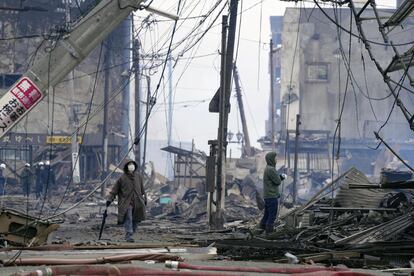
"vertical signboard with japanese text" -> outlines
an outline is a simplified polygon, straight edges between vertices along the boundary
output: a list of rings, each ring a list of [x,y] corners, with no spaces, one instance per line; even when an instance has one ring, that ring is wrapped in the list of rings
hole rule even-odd
[[[17,123],[22,116],[39,102],[43,96],[39,88],[27,77],[22,77],[0,100],[0,138]]]

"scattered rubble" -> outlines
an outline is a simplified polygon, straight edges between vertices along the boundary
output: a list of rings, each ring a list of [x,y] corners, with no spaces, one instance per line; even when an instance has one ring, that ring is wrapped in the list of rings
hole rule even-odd
[[[368,185],[372,185],[364,174],[356,169],[352,168],[324,187],[305,204],[288,210],[283,206],[279,224],[273,233],[268,236],[253,234],[251,240],[238,242],[226,240],[217,242],[216,246],[222,254],[231,256],[236,259],[246,259],[265,258],[285,262],[289,261],[284,255],[287,251],[296,256],[303,263],[319,262],[330,264],[345,264],[352,267],[364,267],[368,266],[391,267],[407,266],[414,255],[414,225],[414,211],[412,199],[413,195],[411,190],[402,191],[371,189],[366,186],[356,189],[352,187],[355,183]]]

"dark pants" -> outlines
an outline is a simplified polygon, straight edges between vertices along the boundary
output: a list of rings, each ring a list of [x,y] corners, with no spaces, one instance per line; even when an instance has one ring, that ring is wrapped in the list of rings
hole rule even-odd
[[[272,232],[273,231],[273,227],[277,216],[278,208],[278,199],[276,198],[266,198],[264,199],[265,203],[265,210],[264,215],[260,223],[260,227],[268,232]]]
[[[22,186],[23,190],[23,195],[28,196],[30,195],[30,182],[28,181],[23,181],[22,184],[23,188]]]
[[[36,198],[41,198],[43,193],[43,189],[44,187],[43,182],[40,181],[36,183]]]
[[[126,232],[125,238],[128,240],[128,239],[132,239],[133,235],[136,231],[137,227],[137,223],[133,221],[133,207],[131,206],[129,206],[126,213],[124,223],[125,232]]]
[[[5,188],[5,181],[4,177],[0,177],[0,196],[4,195],[5,193],[4,186]]]

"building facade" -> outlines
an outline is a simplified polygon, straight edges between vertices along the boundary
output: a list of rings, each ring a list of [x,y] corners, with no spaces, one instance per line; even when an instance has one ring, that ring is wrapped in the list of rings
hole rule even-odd
[[[341,146],[340,155],[342,170],[354,165],[362,167],[365,172],[372,173],[373,167],[371,163],[375,161],[380,151],[373,150],[368,147],[375,147],[377,143],[373,132],[378,130],[385,124],[381,131],[382,137],[400,148],[402,156],[413,162],[411,141],[414,137],[404,116],[395,104],[395,99],[390,93],[374,63],[370,59],[362,41],[336,26],[340,25],[355,34],[359,34],[349,8],[324,9],[328,16],[337,21],[337,25],[330,21],[322,11],[317,8],[287,8],[282,20],[277,16],[271,18],[272,38],[276,41],[281,29],[281,49],[275,48],[273,57],[275,92],[276,117],[281,120],[274,122],[281,151],[287,151],[290,156],[294,151],[294,140],[297,114],[301,114],[299,158],[302,170],[310,170],[314,169],[331,170],[332,151],[333,136],[336,131],[336,143],[340,136]],[[375,45],[373,50],[378,61],[384,67],[390,63],[394,53],[390,47]],[[375,20],[367,21],[363,26],[371,41],[383,42]],[[392,37],[394,42],[405,41],[407,37],[413,37],[414,31],[405,25],[405,31],[398,33]],[[399,96],[409,111],[414,111],[414,104],[408,92],[404,91]],[[394,10],[382,10],[383,16],[391,15]],[[396,73],[391,77],[398,81],[401,76]],[[411,86],[407,79],[403,85]]]

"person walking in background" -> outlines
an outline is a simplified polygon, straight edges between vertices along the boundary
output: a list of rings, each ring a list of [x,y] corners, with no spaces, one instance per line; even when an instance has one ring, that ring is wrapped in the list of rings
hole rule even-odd
[[[45,182],[46,184],[47,178],[47,171],[45,168],[44,162],[40,161],[38,164],[38,168],[36,170],[36,197],[37,199],[41,197],[43,193]]]
[[[136,173],[137,165],[135,161],[129,159],[125,159],[123,169],[124,173],[115,184],[110,193],[107,199],[106,206],[108,207],[115,198],[118,197],[118,224],[123,224],[125,229],[125,238],[127,242],[134,242],[133,235],[136,231],[138,223],[145,220],[145,207],[147,203],[147,199],[143,184],[143,181],[140,175]]]
[[[53,189],[57,188],[56,185],[56,175],[54,171],[52,166],[51,165],[49,160],[48,159],[45,163],[46,175],[47,178],[46,179],[49,183],[48,185],[49,189]]]

